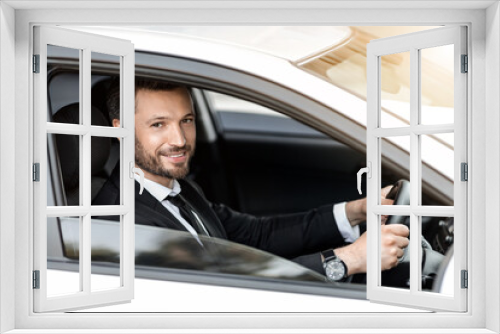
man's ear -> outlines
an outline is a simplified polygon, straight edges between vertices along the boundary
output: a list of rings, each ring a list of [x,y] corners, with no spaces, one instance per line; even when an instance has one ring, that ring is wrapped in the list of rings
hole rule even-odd
[[[112,126],[115,127],[120,127],[120,120],[118,119],[113,119],[112,122]],[[120,138],[116,138],[119,140],[120,142]]]

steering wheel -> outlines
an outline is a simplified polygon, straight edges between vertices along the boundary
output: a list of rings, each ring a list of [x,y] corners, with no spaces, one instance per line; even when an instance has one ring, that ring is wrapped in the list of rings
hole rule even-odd
[[[385,198],[394,200],[393,205],[410,205],[410,185],[409,181],[405,180],[400,180],[395,183],[390,191]],[[407,217],[403,216],[399,216],[393,215],[394,216],[389,216],[386,222],[386,225],[395,224],[401,224],[405,225],[409,228],[409,224],[407,221]]]
[[[438,272],[439,267],[444,257],[442,254],[433,250],[429,242],[423,236],[421,237],[422,257],[422,288],[431,289],[434,279]],[[405,287],[409,287],[410,269],[410,245],[404,249],[404,254],[399,261],[397,266],[389,270],[382,272],[382,286]],[[410,183],[406,180],[399,180],[394,185],[390,192],[387,194],[386,198],[395,200],[393,205],[410,205]],[[394,224],[402,224],[410,227],[406,216],[389,216],[385,224],[387,225]]]

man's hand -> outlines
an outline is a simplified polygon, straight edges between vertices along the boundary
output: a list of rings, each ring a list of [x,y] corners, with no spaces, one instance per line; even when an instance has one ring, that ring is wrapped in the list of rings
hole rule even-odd
[[[398,224],[392,225],[381,225],[381,270],[383,271],[395,267],[398,263],[398,259],[404,255],[404,248],[408,247],[409,241],[408,237],[409,235],[409,229],[406,225]]]
[[[366,220],[367,202],[365,197],[361,199],[352,201],[346,203],[346,214],[351,226],[355,226]],[[391,191],[392,186],[387,186],[381,190],[381,205],[392,205],[394,200],[387,199],[386,196]],[[382,216],[382,224],[387,220],[387,216]]]
[[[393,225],[381,225],[381,245],[382,249],[381,254],[381,265],[383,271],[394,267],[398,264],[398,260],[404,253],[404,249],[409,245],[409,229],[404,225],[397,224]],[[348,275],[352,275],[358,273],[365,273],[366,271],[367,256],[366,243],[366,231],[353,244],[340,248],[334,250],[337,256],[344,261],[348,269]]]

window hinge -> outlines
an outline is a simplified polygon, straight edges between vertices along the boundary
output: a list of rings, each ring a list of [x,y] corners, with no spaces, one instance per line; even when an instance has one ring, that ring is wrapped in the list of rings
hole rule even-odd
[[[33,289],[40,289],[40,271],[38,270],[34,270],[33,273]]]
[[[34,55],[33,56],[33,73],[40,73],[40,55],[36,54]]]
[[[461,73],[468,73],[468,56],[464,54],[462,55],[461,56]]]
[[[461,181],[468,181],[468,164],[466,163],[461,163]]]
[[[40,164],[38,163],[34,163],[33,166],[33,181],[38,182],[40,181]]]
[[[468,287],[468,271],[466,270],[461,270],[461,288],[463,289],[467,289]]]

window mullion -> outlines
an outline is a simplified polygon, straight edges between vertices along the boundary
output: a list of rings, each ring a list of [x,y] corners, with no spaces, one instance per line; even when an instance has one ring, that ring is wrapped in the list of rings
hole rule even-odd
[[[454,217],[455,213],[455,206],[418,206],[396,205],[392,206],[382,205],[376,205],[371,212],[377,215],[403,215],[408,216],[412,213],[418,216],[450,217]]]
[[[408,127],[390,128],[378,128],[373,130],[373,135],[380,138],[394,137],[397,136],[407,136],[413,133],[420,135],[430,135],[450,133],[455,133],[455,124],[446,124],[444,125],[416,125]]]
[[[414,129],[415,134],[424,135],[429,134],[427,135],[439,134],[450,133],[454,133],[455,128],[455,124],[450,124],[442,125],[438,124],[440,125],[416,125]]]
[[[89,208],[83,217],[82,224],[82,233],[80,234],[82,251],[80,256],[81,260],[82,269],[80,273],[83,284],[83,292],[90,294],[91,290],[90,282],[91,278],[91,216],[90,212],[91,198],[91,136],[90,132],[86,132],[83,136],[82,141],[83,141],[81,165],[82,175],[81,179],[82,199],[82,204],[84,208]],[[82,66],[81,102],[82,104],[81,110],[82,124],[84,128],[89,128],[91,124],[91,50],[87,48],[83,49]]]
[[[122,168],[121,184],[123,189],[121,202],[127,211],[127,213],[121,217],[120,231],[122,240],[120,256],[122,285],[130,294],[130,298],[133,298],[133,292],[135,265],[135,243],[134,230],[135,199],[134,192],[135,182],[131,180],[128,164],[134,161],[135,135],[135,98],[134,89],[135,75],[134,71],[135,65],[135,57],[133,52],[120,58],[120,66],[123,77],[121,84],[121,95],[122,100],[120,114],[123,121],[122,129],[128,135],[123,137],[123,144],[121,148]]]
[[[410,290],[412,294],[420,291],[420,266],[416,265],[420,259],[419,255],[420,243],[420,232],[418,216],[415,215],[414,210],[420,203],[420,162],[419,135],[414,132],[419,123],[420,105],[420,71],[419,50],[413,47],[410,51],[410,126],[411,130],[410,135],[410,223],[410,257],[411,261],[410,270]]]
[[[86,294],[90,294],[91,289],[90,285],[91,271],[91,251],[90,234],[90,230],[91,224],[90,215],[87,214],[81,218],[80,225],[80,252],[79,256],[80,266],[80,276],[81,288],[82,292]]]

